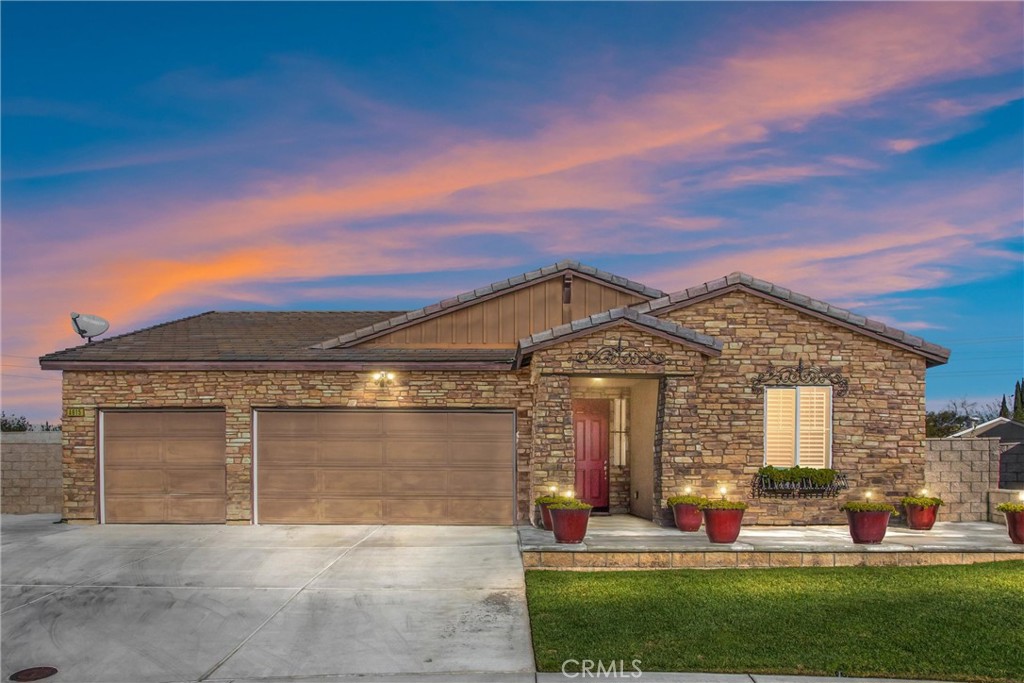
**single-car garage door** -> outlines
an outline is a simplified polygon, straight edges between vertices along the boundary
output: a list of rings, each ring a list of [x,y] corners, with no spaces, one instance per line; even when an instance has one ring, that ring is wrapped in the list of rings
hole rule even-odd
[[[318,411],[259,411],[257,418],[257,511],[259,523],[300,523],[490,524],[507,525],[513,524],[514,498],[514,416],[511,412],[497,413],[466,411]]]
[[[102,413],[103,501],[103,520],[110,523],[224,523],[226,518],[225,418],[223,411],[140,411],[106,411]]]

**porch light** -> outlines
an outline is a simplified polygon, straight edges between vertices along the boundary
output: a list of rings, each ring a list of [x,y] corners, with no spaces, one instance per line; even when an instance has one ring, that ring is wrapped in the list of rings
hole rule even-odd
[[[384,388],[393,384],[395,377],[393,373],[385,371],[379,371],[373,375],[373,380],[379,387]]]
[[[568,498],[574,498],[574,491],[570,489],[565,491],[564,496]]]
[[[553,485],[549,487],[549,492],[550,492],[552,496],[556,495],[557,490],[557,486]]]
[[[865,494],[865,499],[869,502],[872,496],[872,492],[871,491],[867,491]]]
[[[723,501],[726,497],[727,492],[728,488],[725,484],[720,484],[718,489],[720,494],[721,494]]]
[[[684,495],[691,495],[692,493],[692,487],[687,485],[684,489]]]
[[[921,491],[921,496],[926,497],[928,496],[928,490],[927,488],[923,488]]]
[[[1018,495],[1018,499],[1024,502],[1024,490],[1022,490]]]

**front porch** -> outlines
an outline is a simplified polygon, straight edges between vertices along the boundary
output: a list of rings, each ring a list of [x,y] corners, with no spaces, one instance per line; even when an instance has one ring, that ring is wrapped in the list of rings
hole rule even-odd
[[[690,568],[752,568],[816,566],[966,564],[1006,560],[1024,560],[1024,546],[1012,545],[1004,525],[985,522],[940,522],[929,532],[913,531],[903,527],[890,527],[882,544],[859,545],[852,543],[846,525],[789,527],[769,526],[744,526],[736,543],[726,545],[709,543],[704,531],[686,533],[629,515],[592,516],[584,543],[577,545],[556,544],[551,532],[529,526],[520,526],[518,530],[524,564],[527,568],[594,570]]]

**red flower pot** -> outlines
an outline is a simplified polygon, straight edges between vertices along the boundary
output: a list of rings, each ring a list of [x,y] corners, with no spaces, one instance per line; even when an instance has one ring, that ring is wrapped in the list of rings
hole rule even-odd
[[[548,506],[552,503],[538,503],[541,511],[541,516],[542,528],[548,530],[552,530],[552,520]]]
[[[548,510],[551,517],[553,532],[557,543],[577,544],[582,542],[586,534],[591,509],[556,509]]]
[[[887,511],[854,511],[846,510],[850,533],[854,543],[861,544],[879,544],[884,538],[891,513]]]
[[[925,507],[917,505],[905,505],[906,515],[909,528],[915,530],[931,530],[936,520],[938,506],[931,506]]]
[[[1024,544],[1024,512],[1007,512],[1004,513],[1010,538],[1014,544]]]
[[[737,539],[740,532],[743,515],[745,511],[741,509],[703,509],[706,535],[711,543],[732,543]]]
[[[698,531],[701,526],[703,517],[700,509],[697,505],[691,504],[677,504],[673,506],[674,521],[679,531],[690,532]]]

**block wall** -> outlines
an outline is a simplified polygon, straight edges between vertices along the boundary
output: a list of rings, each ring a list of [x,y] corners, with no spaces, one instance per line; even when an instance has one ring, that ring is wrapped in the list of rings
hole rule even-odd
[[[2,478],[2,490],[0,494],[0,511],[6,514],[60,513],[61,509],[61,432],[5,432],[0,437],[0,467]]]
[[[989,519],[989,492],[998,488],[999,472],[999,440],[994,438],[965,438],[961,439],[926,439],[926,480],[929,494],[941,497],[945,503],[939,512],[941,521],[985,521]]]

